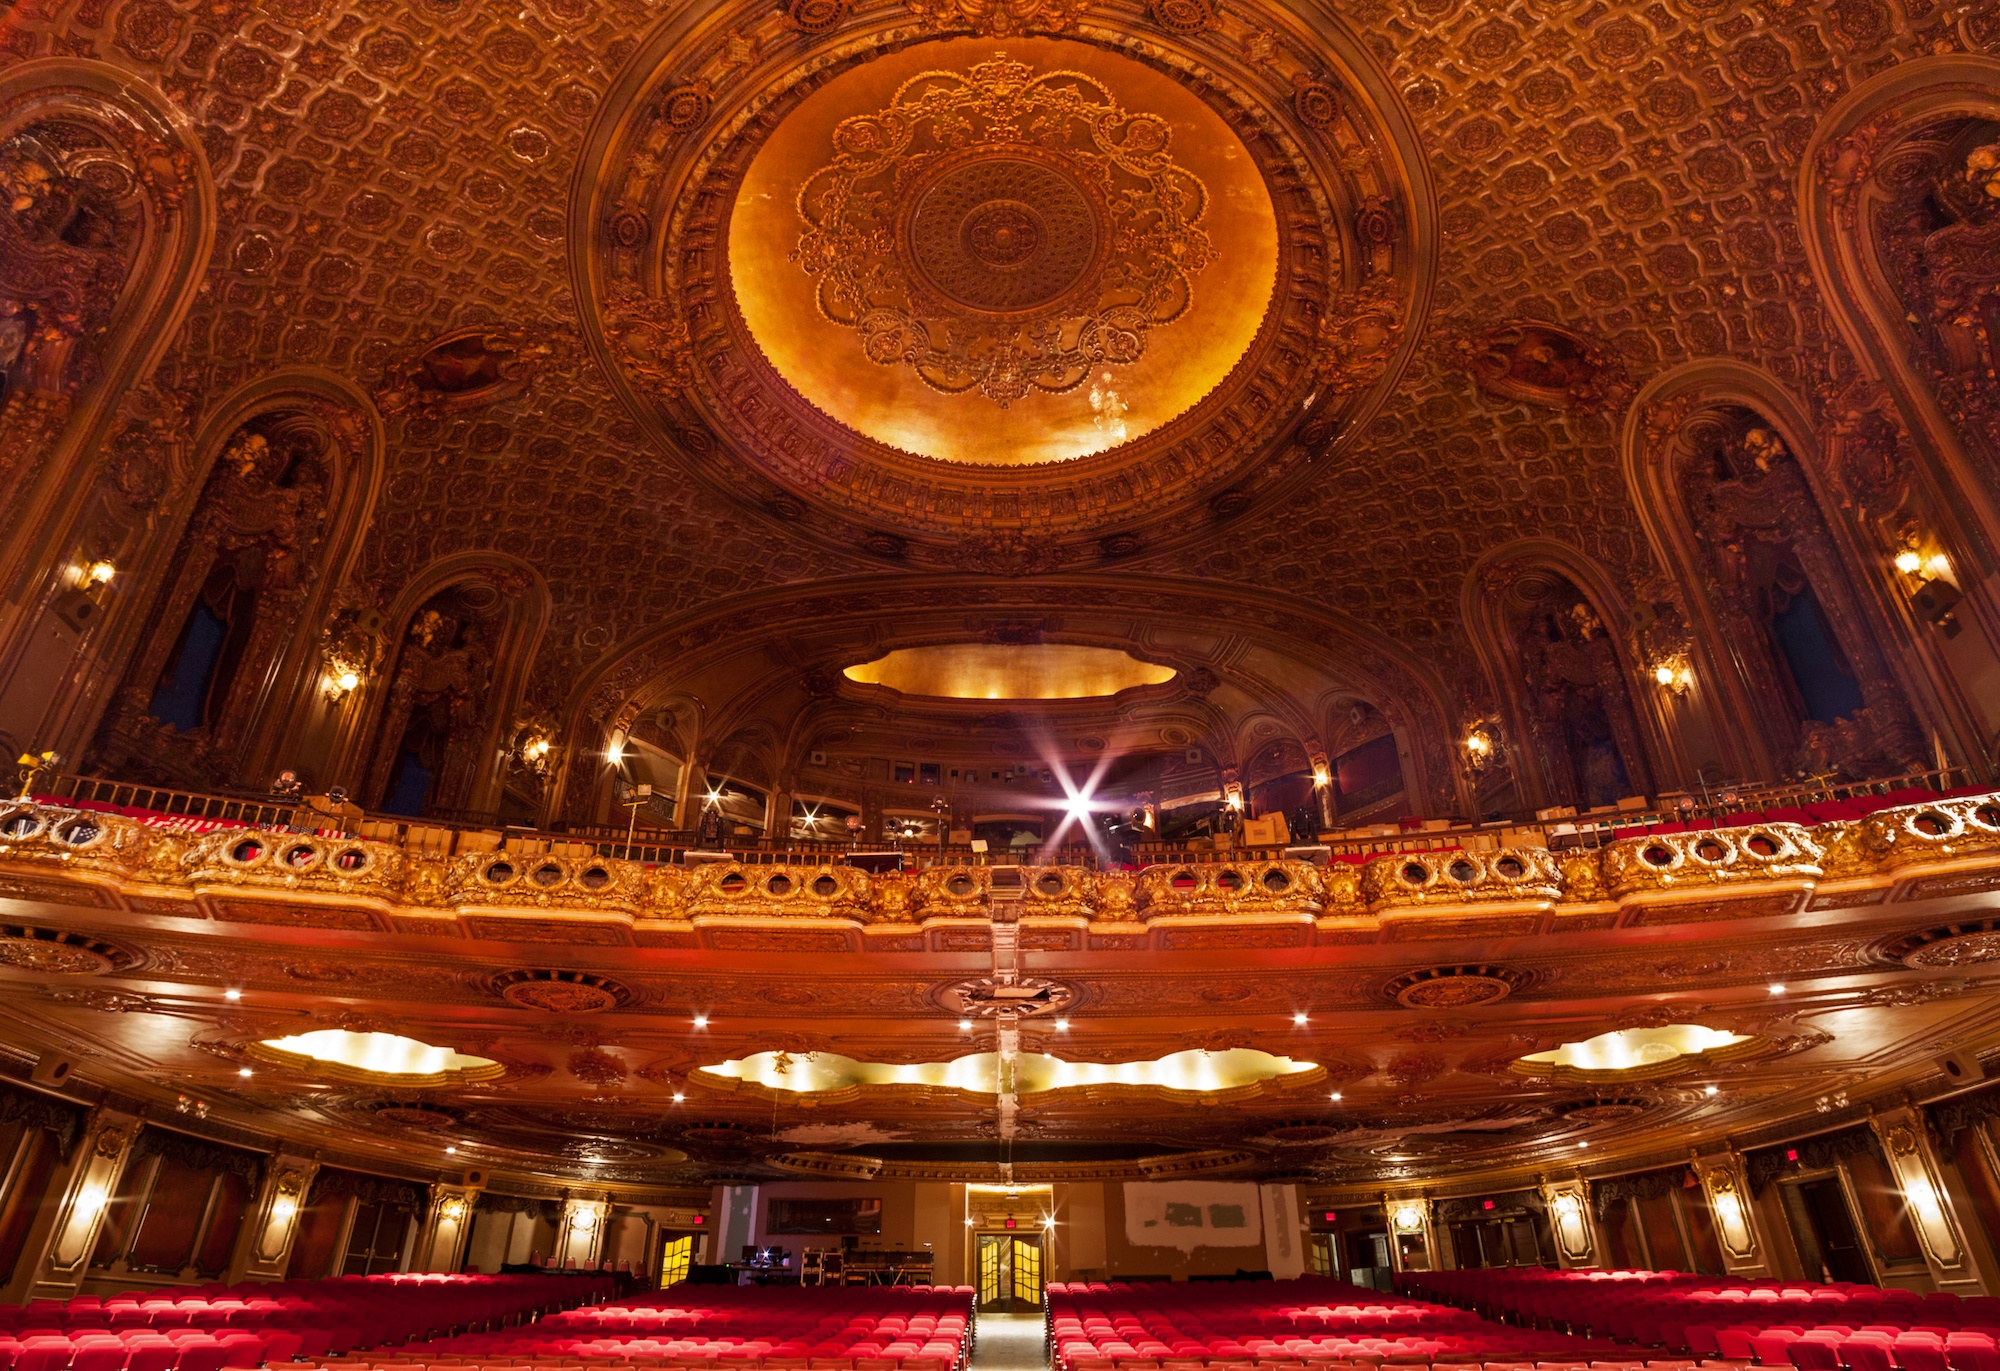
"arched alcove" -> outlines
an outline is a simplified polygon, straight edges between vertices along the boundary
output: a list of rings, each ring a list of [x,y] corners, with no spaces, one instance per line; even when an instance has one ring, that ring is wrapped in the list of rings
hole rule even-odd
[[[1828,497],[1820,445],[1803,407],[1771,376],[1741,364],[1713,360],[1675,369],[1649,384],[1627,421],[1626,473],[1655,550],[1673,580],[1656,609],[1691,626],[1695,680],[1716,693],[1711,715],[1726,767],[1736,777],[1764,778],[1808,772],[1914,768],[1925,763],[1929,753],[1913,708],[1907,656],[1888,645],[1896,638],[1848,524]]]
[[[1901,558],[1906,571],[1879,571],[1893,615],[1916,650],[1940,733],[1957,754],[1989,766],[2000,743],[2000,591],[2000,407],[1991,378],[2000,361],[2000,196],[2000,58],[1953,52],[1900,63],[1859,84],[1823,118],[1799,166],[1798,195],[1804,244],[1829,309],[1860,370],[1831,396],[1834,427],[1827,449],[1827,471],[1858,530],[1882,565]]]
[[[301,765],[322,708],[318,637],[355,562],[382,478],[381,423],[368,399],[343,379],[314,369],[291,369],[259,378],[226,397],[189,446],[189,471],[173,480],[180,497],[155,512],[148,539],[132,549],[116,613],[103,632],[124,663],[91,749],[92,763],[101,769],[187,786],[260,785],[281,767]],[[126,430],[136,443],[146,441],[142,425]]]
[[[1662,790],[1680,771],[1665,751],[1656,702],[1639,687],[1641,668],[1627,634],[1631,615],[1603,569],[1575,550],[1549,540],[1528,540],[1488,552],[1469,575],[1462,596],[1465,621],[1476,652],[1501,704],[1507,740],[1504,759],[1529,808],[1561,805],[1587,809]]]
[[[506,741],[516,735],[523,690],[550,613],[546,588],[532,569],[500,553],[471,553],[440,560],[404,589],[383,617],[388,627],[379,662],[351,703],[353,725],[343,749],[340,773],[352,778],[362,804],[388,812],[489,819],[499,816]]]
[[[21,170],[21,186],[0,209],[0,373],[0,606],[0,711],[9,744],[80,752],[101,696],[77,687],[92,675],[81,659],[115,590],[108,581],[80,583],[74,574],[80,558],[98,561],[155,492],[145,469],[109,472],[105,440],[119,420],[121,403],[150,374],[194,297],[214,236],[213,181],[186,115],[156,90],[110,64],[65,57],[24,61],[0,73],[0,155]]]

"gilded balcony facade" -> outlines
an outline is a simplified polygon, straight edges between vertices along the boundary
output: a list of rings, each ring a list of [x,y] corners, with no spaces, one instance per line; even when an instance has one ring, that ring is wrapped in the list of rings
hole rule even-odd
[[[951,930],[997,922],[1019,923],[1031,946],[1076,948],[1187,947],[1192,929],[1268,928],[1285,942],[1352,941],[1378,929],[1388,940],[1648,925],[1840,909],[2000,888],[2000,794],[1934,801],[1813,827],[1781,823],[1640,836],[1565,854],[1531,846],[1386,854],[1356,865],[1261,859],[1179,861],[1121,873],[1070,867],[935,866],[919,872],[872,873],[838,863],[651,865],[603,855],[530,855],[504,851],[442,855],[381,841],[294,831],[237,828],[198,836],[150,827],[131,818],[21,802],[0,810],[0,893],[44,903],[269,925],[442,934],[508,941],[628,942],[662,947],[710,945],[715,930],[758,928],[778,946],[910,952],[951,945]]]

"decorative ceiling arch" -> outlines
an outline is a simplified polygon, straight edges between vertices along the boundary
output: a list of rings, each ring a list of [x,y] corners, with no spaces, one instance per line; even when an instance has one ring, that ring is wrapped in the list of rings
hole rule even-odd
[[[688,681],[711,663],[753,646],[729,630],[742,622],[834,624],[875,646],[934,635],[936,616],[959,613],[970,599],[995,617],[1060,611],[1144,615],[1172,603],[1177,621],[1192,628],[1252,638],[1321,674],[1341,677],[1352,693],[1370,698],[1398,738],[1411,793],[1437,812],[1448,812],[1465,801],[1447,740],[1453,735],[1446,687],[1427,665],[1399,646],[1368,635],[1336,611],[1271,594],[1248,599],[1217,594],[1209,587],[1144,576],[1071,576],[1059,581],[939,581],[913,589],[905,578],[884,575],[799,587],[785,587],[724,601],[662,623],[613,653],[578,681],[562,711],[571,756],[602,745],[602,738],[671,693],[686,693]],[[743,721],[729,709],[734,722],[710,721],[710,734]],[[566,803],[581,803],[581,792],[572,786]],[[766,696],[773,687],[766,680],[757,689]],[[1259,692],[1272,699],[1282,691]]]

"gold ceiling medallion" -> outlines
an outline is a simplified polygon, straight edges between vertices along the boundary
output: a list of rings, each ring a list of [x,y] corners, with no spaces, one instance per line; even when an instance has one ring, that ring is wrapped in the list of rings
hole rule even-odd
[[[904,0],[925,27],[934,32],[968,31],[983,37],[1006,38],[1025,33],[1065,31],[1088,6],[1090,0]]]
[[[1209,198],[1204,184],[1170,157],[1171,125],[1158,115],[1123,110],[1105,86],[1076,70],[1043,72],[1000,54],[963,74],[931,70],[905,81],[886,110],[844,119],[833,132],[834,160],[806,179],[796,202],[806,224],[794,257],[818,281],[816,301],[824,317],[859,333],[866,356],[881,366],[910,366],[931,389],[952,395],[976,389],[1002,408],[1034,391],[1069,392],[1106,367],[1130,365],[1146,351],[1149,332],[1179,320],[1192,305],[1192,279],[1214,255],[1202,222]]]

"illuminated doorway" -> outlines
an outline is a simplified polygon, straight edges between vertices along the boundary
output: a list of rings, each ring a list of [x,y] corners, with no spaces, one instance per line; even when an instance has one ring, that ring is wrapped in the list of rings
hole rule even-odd
[[[1011,1233],[986,1233],[978,1235],[979,1312],[1023,1312],[1040,1310],[1043,1300],[1043,1251],[1040,1237],[1019,1237]]]
[[[670,1237],[663,1242],[659,1284],[663,1289],[686,1279],[691,1268],[695,1238],[691,1236]]]

